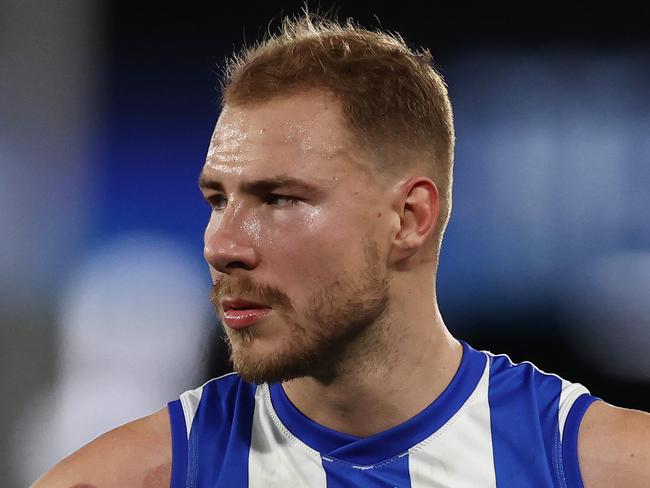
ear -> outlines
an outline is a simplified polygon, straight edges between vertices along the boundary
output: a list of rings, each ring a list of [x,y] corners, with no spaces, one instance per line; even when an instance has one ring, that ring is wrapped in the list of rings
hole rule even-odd
[[[415,254],[428,242],[434,231],[438,217],[440,202],[438,189],[433,181],[425,177],[419,176],[400,182],[396,190],[393,205],[394,210],[399,214],[400,220],[399,230],[393,239],[391,254],[391,262],[399,262]]]

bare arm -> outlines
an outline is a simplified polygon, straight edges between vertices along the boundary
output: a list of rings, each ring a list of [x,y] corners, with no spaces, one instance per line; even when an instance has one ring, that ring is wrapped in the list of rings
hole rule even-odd
[[[650,414],[639,411],[620,408],[599,401],[592,404],[586,412],[580,427],[578,439],[578,449],[580,468],[585,488],[617,487],[626,488],[650,488]]]
[[[164,408],[154,414],[124,425],[104,434],[64,459],[33,484],[31,488],[118,488],[131,487],[154,488],[170,487],[171,467],[171,436],[167,409]]]

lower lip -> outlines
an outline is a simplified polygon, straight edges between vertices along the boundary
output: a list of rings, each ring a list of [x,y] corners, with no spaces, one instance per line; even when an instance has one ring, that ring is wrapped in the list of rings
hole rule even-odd
[[[229,327],[233,329],[242,329],[253,325],[268,315],[273,310],[269,308],[261,308],[259,309],[248,309],[236,310],[232,309],[224,312],[224,323]]]

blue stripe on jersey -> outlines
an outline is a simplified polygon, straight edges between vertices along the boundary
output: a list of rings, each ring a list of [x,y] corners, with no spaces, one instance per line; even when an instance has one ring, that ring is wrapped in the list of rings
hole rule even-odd
[[[588,407],[599,398],[597,398],[583,393],[574,403],[567,417],[564,428],[562,446],[562,456],[564,468],[564,474],[570,488],[583,488],[583,484],[579,466],[577,444],[580,423]]]
[[[376,488],[411,488],[408,460],[408,453],[405,454],[388,462],[377,465],[367,469],[362,469],[346,463],[341,463],[323,456],[323,468],[325,469],[327,482],[327,488],[346,488],[353,487]]]
[[[491,357],[490,379],[488,397],[490,409],[494,462],[497,486],[501,488],[546,487],[559,487],[558,483],[550,474],[557,472],[554,467],[559,460],[554,458],[559,448],[558,408],[562,382],[558,377],[541,372],[529,363],[521,363],[515,367],[507,356],[500,355]]]
[[[186,488],[203,487],[248,487],[248,461],[254,410],[256,385],[242,381],[238,376],[233,374],[205,384],[199,407],[193,421],[189,439],[188,476]]]
[[[483,373],[486,362],[486,355],[473,349],[461,340],[463,347],[463,354],[460,366],[450,384],[435,401],[415,416],[403,423],[394,427],[366,438],[359,438],[330,429],[314,422],[299,411],[289,400],[280,384],[270,384],[270,393],[273,406],[282,423],[297,437],[313,449],[328,457],[360,465],[376,464],[404,453],[411,447],[427,438],[445,424],[462,406],[476,387]]]
[[[170,421],[172,444],[172,467],[170,488],[184,488],[187,474],[187,435],[184,414],[180,400],[176,400],[168,403],[168,410]]]

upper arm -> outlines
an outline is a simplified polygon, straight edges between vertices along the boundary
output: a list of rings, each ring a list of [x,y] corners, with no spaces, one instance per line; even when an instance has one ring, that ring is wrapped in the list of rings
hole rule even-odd
[[[578,438],[578,451],[580,468],[585,488],[596,488],[618,486],[628,488],[646,488],[650,486],[650,414],[639,411],[615,407],[601,401],[596,401],[588,408],[580,426]]]
[[[34,488],[68,488],[77,486],[89,488],[120,487],[130,486],[148,488],[169,487],[171,472],[171,437],[167,407],[151,415],[124,425],[104,434],[61,461],[31,486]]]

